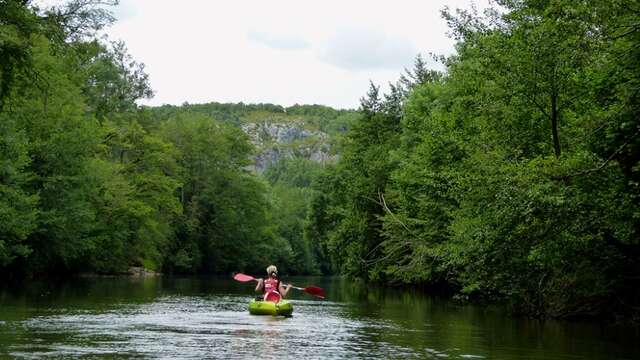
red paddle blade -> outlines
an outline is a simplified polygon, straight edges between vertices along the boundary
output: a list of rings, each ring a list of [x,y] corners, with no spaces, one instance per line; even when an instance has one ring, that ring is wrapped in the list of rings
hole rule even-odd
[[[325,298],[325,294],[324,289],[321,288],[313,285],[306,287],[303,291],[309,294],[323,299]]]
[[[236,274],[235,274],[233,278],[238,281],[245,282],[256,280],[254,277],[240,273]]]

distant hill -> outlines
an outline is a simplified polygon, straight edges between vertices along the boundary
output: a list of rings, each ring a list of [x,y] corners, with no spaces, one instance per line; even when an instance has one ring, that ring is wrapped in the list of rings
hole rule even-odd
[[[296,105],[286,108],[279,105],[269,104],[220,103],[212,102],[204,104],[190,104],[186,103],[180,106],[168,105],[150,108],[156,118],[167,119],[184,112],[192,112],[204,114],[216,120],[240,127],[250,138],[256,149],[253,168],[257,173],[262,173],[270,166],[283,159],[305,158],[320,163],[335,162],[338,156],[337,141],[349,128],[358,116],[357,110],[339,110],[321,105]]]

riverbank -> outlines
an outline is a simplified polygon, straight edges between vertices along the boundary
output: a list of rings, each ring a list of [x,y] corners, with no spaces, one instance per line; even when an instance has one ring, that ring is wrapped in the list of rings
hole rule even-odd
[[[114,277],[152,277],[164,275],[160,272],[157,272],[153,270],[142,267],[129,267],[126,272],[106,273],[84,272],[71,275],[75,277],[86,278]]]

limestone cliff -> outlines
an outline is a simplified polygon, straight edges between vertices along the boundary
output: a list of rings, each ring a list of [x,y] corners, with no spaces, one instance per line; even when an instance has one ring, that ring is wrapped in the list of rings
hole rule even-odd
[[[294,158],[301,157],[321,163],[332,162],[336,160],[338,156],[331,153],[330,139],[328,134],[318,130],[309,129],[302,119],[283,122],[266,121],[249,122],[241,125],[242,130],[248,134],[256,149],[256,154],[253,158],[254,162],[252,169],[261,174],[271,165],[283,158]]]

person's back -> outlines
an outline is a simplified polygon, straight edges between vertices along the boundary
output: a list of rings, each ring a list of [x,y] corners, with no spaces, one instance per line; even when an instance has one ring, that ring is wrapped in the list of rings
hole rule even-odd
[[[255,291],[263,293],[263,301],[269,301],[278,302],[286,296],[291,286],[290,284],[285,287],[283,287],[277,277],[277,269],[275,265],[270,265],[267,269],[268,278],[266,280],[262,279],[259,279]]]
[[[273,291],[278,291],[279,287],[279,280],[271,277],[265,280],[264,281],[264,286],[263,292],[265,293]]]

